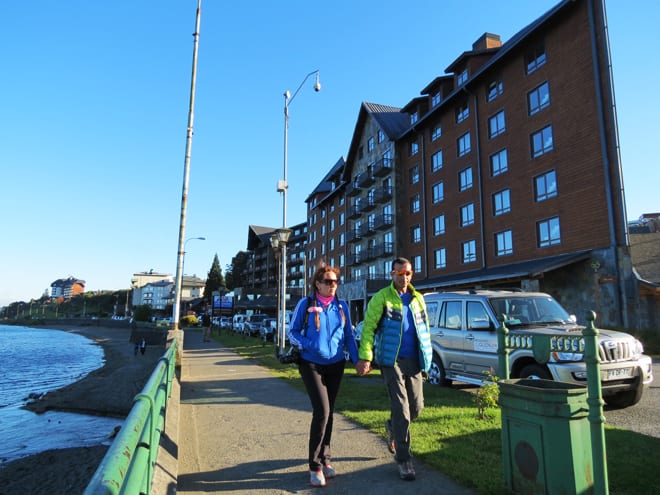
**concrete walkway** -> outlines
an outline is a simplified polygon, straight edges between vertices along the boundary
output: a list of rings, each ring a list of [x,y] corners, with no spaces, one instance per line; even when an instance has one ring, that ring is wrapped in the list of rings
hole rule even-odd
[[[182,495],[204,493],[268,495],[318,493],[319,489],[308,486],[307,439],[311,417],[311,406],[306,395],[271,375],[263,368],[212,341],[204,343],[199,332],[186,332],[181,367],[181,379],[178,438],[178,471],[176,493]],[[456,484],[440,473],[416,461],[417,481],[409,482],[400,480],[393,456],[388,452],[383,438],[353,423],[339,414],[335,414],[333,441],[333,465],[339,474],[322,491],[329,494],[404,494],[473,495],[471,491]]]

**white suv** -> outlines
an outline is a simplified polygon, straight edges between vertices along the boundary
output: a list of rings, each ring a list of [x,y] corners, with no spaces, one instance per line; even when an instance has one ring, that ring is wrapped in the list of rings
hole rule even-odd
[[[503,314],[506,327],[514,334],[518,331],[557,334],[581,332],[584,327],[578,326],[575,317],[567,313],[560,304],[548,294],[516,291],[472,290],[424,294],[430,323],[433,351],[433,363],[429,376],[430,383],[449,385],[453,380],[481,385],[485,377],[484,372],[490,372],[502,378],[503,373],[498,373],[499,362],[497,336],[498,316]],[[652,359],[644,354],[641,342],[630,335],[622,332],[599,329],[599,351],[603,398],[608,405],[619,408],[635,405],[641,399],[644,386],[652,383]],[[586,385],[586,367],[582,353],[553,353],[546,364],[537,363],[530,350],[517,349],[510,352],[510,377],[548,379]]]

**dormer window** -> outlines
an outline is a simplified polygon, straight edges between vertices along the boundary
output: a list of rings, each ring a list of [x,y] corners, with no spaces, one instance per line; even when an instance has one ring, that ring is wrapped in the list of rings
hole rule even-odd
[[[432,95],[431,100],[432,107],[434,107],[440,104],[441,100],[441,96],[440,92],[437,92]]]
[[[368,150],[369,152],[373,151],[375,146],[375,142],[374,137],[370,137],[368,140]]]
[[[411,125],[415,124],[418,120],[419,116],[418,117],[418,112],[413,112],[415,113],[410,114],[410,123]]]
[[[462,85],[466,83],[468,79],[468,71],[466,67],[457,77],[457,85]]]

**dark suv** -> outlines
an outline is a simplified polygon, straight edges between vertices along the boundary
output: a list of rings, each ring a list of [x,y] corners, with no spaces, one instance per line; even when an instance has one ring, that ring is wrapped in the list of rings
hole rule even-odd
[[[430,383],[449,385],[453,380],[481,385],[485,377],[484,372],[497,373],[499,363],[497,338],[498,316],[503,315],[506,327],[514,334],[517,330],[557,335],[582,331],[584,327],[577,325],[575,317],[567,313],[561,305],[548,294],[514,291],[474,290],[424,294],[430,323],[433,351],[433,363],[429,376]],[[635,404],[641,399],[644,386],[652,383],[652,359],[644,354],[641,342],[629,334],[599,328],[599,350],[603,398],[609,406],[621,408]],[[545,365],[535,360],[531,350],[519,349],[510,351],[510,377],[547,379],[586,385],[586,367],[583,354],[575,352],[553,352]]]

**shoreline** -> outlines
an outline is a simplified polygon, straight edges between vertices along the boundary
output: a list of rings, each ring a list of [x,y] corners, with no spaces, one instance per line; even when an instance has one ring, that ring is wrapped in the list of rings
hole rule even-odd
[[[134,345],[131,341],[134,332],[139,333],[140,329],[133,330],[129,327],[90,326],[63,324],[47,324],[34,327],[77,333],[101,345],[104,351],[104,364],[78,381],[67,386],[47,393],[22,407],[38,414],[51,410],[125,419],[132,407],[134,398],[143,388],[165,350],[165,345],[150,342],[144,355],[134,353]],[[59,448],[55,444],[52,449],[0,465],[0,493],[4,495],[82,493],[86,487],[108,449],[107,444],[88,447]],[[150,339],[156,341],[165,339]]]

